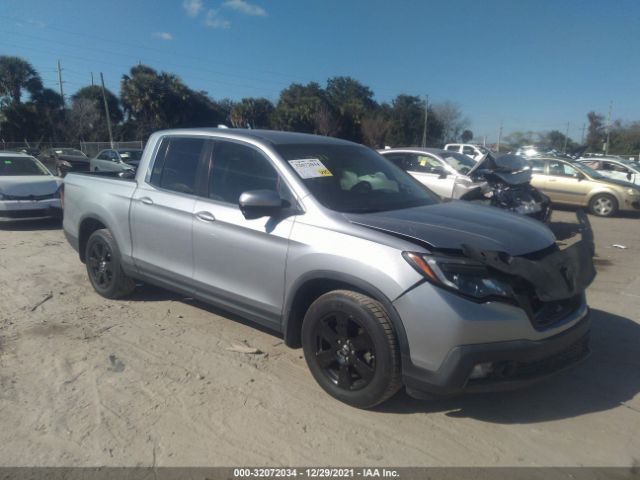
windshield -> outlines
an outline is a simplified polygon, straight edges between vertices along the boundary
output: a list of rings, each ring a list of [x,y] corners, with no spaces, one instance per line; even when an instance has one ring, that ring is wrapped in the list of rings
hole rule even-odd
[[[412,177],[375,152],[365,147],[353,145],[296,144],[294,145],[281,145],[274,147],[320,203],[329,209],[340,212],[361,213],[393,210],[433,204],[439,202],[434,194]]]
[[[34,158],[30,157],[0,157],[0,176],[20,176],[25,175],[34,176],[49,175],[49,171],[38,161]]]
[[[140,160],[142,154],[142,150],[118,150],[118,152],[120,156],[124,161],[135,160]]]
[[[83,156],[84,158],[85,154],[81,151],[76,149],[70,148],[62,148],[60,149],[55,149],[55,153],[60,155],[79,156]]]
[[[476,161],[467,155],[453,152],[446,151],[441,154],[442,159],[450,166],[455,169],[459,173],[466,174],[476,165]]]

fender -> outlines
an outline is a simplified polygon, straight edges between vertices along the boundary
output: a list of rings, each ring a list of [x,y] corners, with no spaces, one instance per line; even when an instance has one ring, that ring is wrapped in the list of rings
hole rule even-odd
[[[371,284],[360,278],[340,272],[325,270],[313,270],[304,274],[293,283],[285,300],[285,304],[282,329],[286,343],[295,338],[302,322],[293,318],[293,303],[301,288],[310,282],[320,280],[342,284],[341,288],[350,287],[373,298],[382,304],[389,315],[397,335],[403,365],[410,361],[409,345],[403,324],[391,300],[381,291]]]

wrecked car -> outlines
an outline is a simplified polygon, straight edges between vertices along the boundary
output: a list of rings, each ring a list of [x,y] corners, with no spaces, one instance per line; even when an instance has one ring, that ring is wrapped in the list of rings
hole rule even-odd
[[[498,156],[488,151],[478,162],[463,154],[435,148],[410,147],[408,148],[390,148],[378,152],[406,171],[442,198],[447,199],[453,198],[485,204],[528,216],[544,222],[549,221],[551,214],[551,200],[531,185],[531,169],[528,163],[519,156],[511,155]]]
[[[586,217],[581,216],[580,235],[560,248],[548,227],[534,220],[481,205],[457,201],[441,202],[430,190],[375,151],[358,144],[329,137],[275,131],[203,128],[161,131],[150,136],[135,177],[121,173],[70,173],[64,180],[64,233],[86,267],[89,281],[97,293],[109,299],[131,294],[139,281],[158,285],[215,305],[280,333],[290,347],[302,346],[308,367],[321,388],[341,402],[368,409],[392,397],[403,386],[415,397],[518,387],[571,366],[588,356],[590,320],[584,292],[593,279],[593,240]]]
[[[61,218],[62,214],[60,199],[60,188],[63,181],[53,175],[42,163],[32,156],[21,153],[10,153],[0,152],[0,222],[28,219]]]

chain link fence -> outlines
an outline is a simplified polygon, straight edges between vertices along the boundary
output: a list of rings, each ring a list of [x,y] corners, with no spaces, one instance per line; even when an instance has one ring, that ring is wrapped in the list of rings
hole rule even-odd
[[[25,151],[32,155],[38,155],[38,152],[42,152],[50,148],[72,148],[79,149],[89,157],[94,157],[102,150],[112,148],[111,143],[107,141],[103,142],[82,142],[78,143],[70,142],[58,142],[54,143],[46,142],[31,142],[27,141],[19,142],[8,142],[0,141],[0,151]],[[142,149],[145,143],[141,141],[123,141],[113,143],[113,148],[118,149]]]

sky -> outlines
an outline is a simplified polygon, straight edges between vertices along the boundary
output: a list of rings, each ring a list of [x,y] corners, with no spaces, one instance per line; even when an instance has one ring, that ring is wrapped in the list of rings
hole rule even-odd
[[[428,97],[431,104],[450,100],[460,106],[477,138],[495,142],[501,123],[504,135],[514,131],[566,131],[569,122],[569,136],[579,142],[589,110],[607,114],[611,103],[613,120],[640,121],[640,0],[437,0],[0,0],[0,55],[16,55],[29,60],[40,73],[47,87],[58,90],[57,63],[60,59],[65,97],[91,82],[92,71],[96,84],[102,71],[107,88],[118,94],[121,76],[139,62],[178,75],[190,88],[206,91],[213,98],[265,97],[275,102],[281,91],[292,83],[316,82],[324,86],[328,77],[351,76],[372,89],[378,102],[389,101],[401,93]]]

